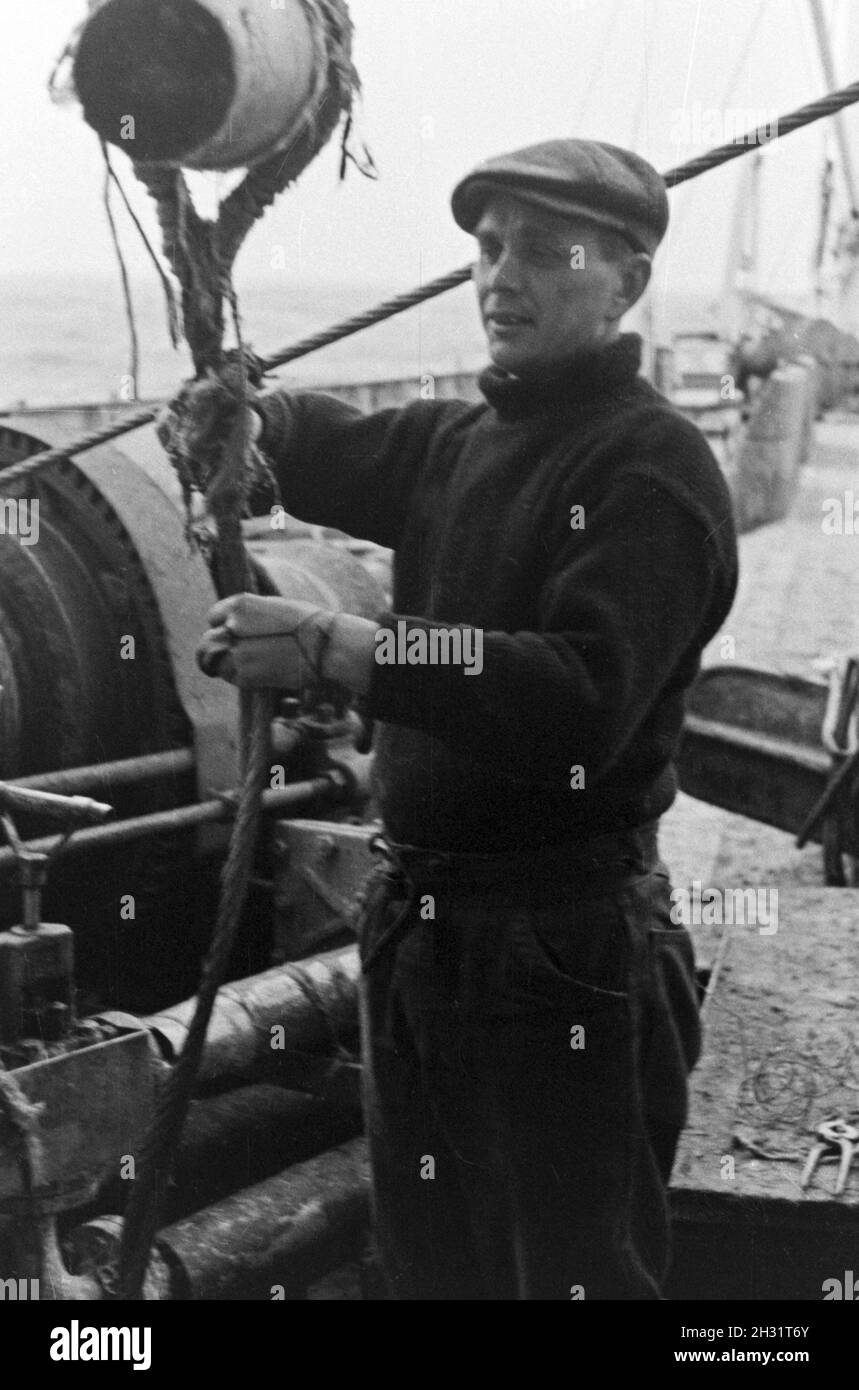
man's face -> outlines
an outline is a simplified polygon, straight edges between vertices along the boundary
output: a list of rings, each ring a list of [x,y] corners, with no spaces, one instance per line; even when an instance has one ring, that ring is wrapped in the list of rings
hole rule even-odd
[[[473,275],[491,359],[499,367],[518,376],[537,376],[561,360],[616,338],[619,319],[630,301],[622,262],[606,261],[601,251],[597,230],[587,221],[559,216],[531,207],[510,195],[499,194],[488,200],[474,233],[479,247]]]

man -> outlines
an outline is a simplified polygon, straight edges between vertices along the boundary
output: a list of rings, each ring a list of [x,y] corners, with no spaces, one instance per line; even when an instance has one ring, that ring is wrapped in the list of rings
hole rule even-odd
[[[367,416],[322,394],[276,391],[257,398],[257,438],[292,513],[395,548],[393,610],[374,623],[287,600],[240,596],[215,605],[200,662],[241,684],[297,688],[312,677],[334,680],[359,695],[380,725],[374,767],[383,822],[382,865],[368,887],[360,926],[365,1103],[373,1163],[376,1237],[391,1295],[400,1299],[658,1299],[667,1259],[667,1184],[699,1042],[692,949],[686,932],[669,921],[669,878],[657,855],[656,824],[676,795],[672,756],[701,650],[728,614],[737,581],[735,541],[727,490],[704,438],[639,376],[641,340],[620,332],[621,317],[642,295],[669,215],[664,185],[650,164],[617,146],[561,139],[486,161],[453,191],[453,216],[478,242],[474,281],[492,362],[479,377],[485,404],[421,401]]]

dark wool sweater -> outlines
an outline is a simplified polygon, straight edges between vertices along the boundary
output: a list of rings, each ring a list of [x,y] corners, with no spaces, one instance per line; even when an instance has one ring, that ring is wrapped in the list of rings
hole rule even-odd
[[[368,415],[320,393],[271,392],[260,399],[265,422],[261,443],[274,465],[287,511],[395,549],[393,612],[379,617],[384,626],[472,625],[483,630],[483,671],[469,676],[462,665],[375,665],[368,700],[371,717],[383,721],[374,762],[378,795],[387,833],[396,841],[442,848],[499,851],[581,839],[653,819],[669,807],[677,790],[672,755],[681,730],[684,692],[698,672],[700,652],[730,610],[736,586],[736,542],[727,487],[703,435],[640,376],[641,338],[627,333],[604,349],[562,364],[551,377],[529,384],[489,366],[479,379],[487,404],[426,400]]]

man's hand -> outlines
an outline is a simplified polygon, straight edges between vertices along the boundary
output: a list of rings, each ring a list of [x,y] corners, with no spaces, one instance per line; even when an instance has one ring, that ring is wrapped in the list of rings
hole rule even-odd
[[[283,598],[241,594],[219,601],[208,614],[209,627],[197,651],[198,664],[206,674],[219,676],[239,686],[299,690],[333,681],[357,694],[365,694],[369,688],[374,658],[376,625],[367,619],[321,609],[309,603]]]

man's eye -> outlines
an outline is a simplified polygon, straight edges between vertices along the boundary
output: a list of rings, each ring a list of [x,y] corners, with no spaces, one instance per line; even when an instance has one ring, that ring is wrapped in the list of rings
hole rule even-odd
[[[539,263],[554,263],[566,259],[566,255],[556,247],[545,243],[533,243],[526,248],[526,254],[529,260]]]

